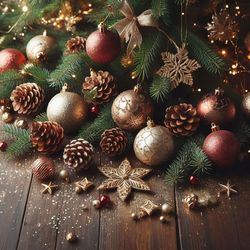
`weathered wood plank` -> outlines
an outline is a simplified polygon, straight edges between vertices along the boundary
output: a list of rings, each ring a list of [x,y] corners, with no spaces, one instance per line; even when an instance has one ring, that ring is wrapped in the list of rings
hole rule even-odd
[[[174,193],[172,188],[165,185],[163,176],[163,172],[159,170],[155,170],[151,176],[145,179],[155,193],[146,193],[135,191],[133,191],[128,203],[122,202],[118,197],[116,192],[104,192],[111,196],[110,197],[114,203],[114,207],[111,209],[101,209],[100,228],[99,249],[105,249],[109,250],[114,249],[141,249],[145,250],[150,249],[170,249],[172,250],[177,249],[175,216],[169,217],[169,224],[162,224],[159,220],[159,214],[152,217],[146,218],[142,221],[134,222],[130,216],[131,212],[135,211],[143,204],[145,200],[149,199],[157,204],[163,203],[167,200],[172,203],[174,202]],[[132,156],[129,158],[134,167],[145,167]],[[105,157],[102,157],[102,164],[110,163],[110,160]],[[118,166],[122,159],[112,161],[115,166]]]
[[[218,206],[213,208],[208,208],[202,211],[191,211],[186,208],[185,207],[182,201],[186,193],[192,191],[184,187],[176,190],[176,198],[180,239],[181,249],[203,249],[201,250],[210,249],[217,250],[225,249],[229,250],[242,249],[250,249],[250,239],[248,236],[250,225],[249,213],[250,201],[249,189],[250,183],[250,173],[245,171],[244,171],[239,174],[235,173],[228,175],[210,178],[211,179],[201,180],[202,187],[193,191],[199,193],[200,190],[213,194],[217,194],[220,189],[218,183],[226,183],[228,178],[232,184],[235,184],[235,188],[239,191],[238,195],[232,195],[231,200],[224,194],[221,194],[220,198],[220,202]]]
[[[25,160],[21,160],[17,162],[13,161],[5,161],[4,153],[0,153],[0,226],[0,249],[6,249],[11,250],[16,248],[18,242],[19,234],[25,210],[27,198],[29,190],[32,175],[29,169],[29,161]]]
[[[100,211],[95,209],[92,205],[92,201],[98,198],[99,193],[96,189],[96,185],[87,192],[80,194],[76,194],[74,190],[75,187],[74,182],[82,179],[86,177],[95,184],[96,184],[99,177],[98,172],[96,168],[100,163],[100,154],[96,154],[94,163],[89,170],[80,172],[79,174],[72,174],[72,183],[64,186],[64,194],[62,198],[63,200],[61,208],[61,220],[57,237],[57,249],[89,249],[93,250],[98,249],[99,227],[99,221]],[[69,232],[75,232],[78,238],[77,242],[74,245],[66,241],[66,234]],[[87,209],[83,209],[85,206]]]

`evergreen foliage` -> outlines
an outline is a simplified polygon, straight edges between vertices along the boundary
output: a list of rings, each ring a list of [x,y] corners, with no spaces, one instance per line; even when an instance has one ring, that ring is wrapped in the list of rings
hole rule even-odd
[[[163,102],[166,100],[167,96],[171,90],[171,84],[169,80],[167,79],[162,78],[158,75],[154,77],[152,83],[150,87],[150,94],[153,99],[158,102]]]

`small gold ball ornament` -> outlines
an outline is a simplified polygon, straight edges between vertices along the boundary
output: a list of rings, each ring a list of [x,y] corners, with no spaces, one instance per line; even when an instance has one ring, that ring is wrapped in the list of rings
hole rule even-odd
[[[152,166],[156,166],[161,164],[168,160],[172,155],[174,151],[174,140],[172,135],[166,127],[158,125],[155,125],[153,121],[149,120],[146,127],[139,131],[135,138],[134,143],[134,151],[137,158],[142,162],[148,165]]]
[[[245,115],[249,121],[250,119],[250,92],[248,92],[245,96],[242,101],[242,110]]]
[[[42,35],[38,35],[32,38],[28,43],[26,47],[26,53],[28,60],[36,64],[43,63],[53,56],[56,50],[55,51],[56,45],[56,40],[52,37],[47,35],[46,30]]]
[[[61,179],[67,182],[70,182],[70,176],[68,170],[63,169],[63,170],[60,171],[59,175]]]
[[[160,220],[161,223],[166,223],[167,221],[166,217],[164,216],[160,216],[159,220]]]
[[[74,132],[78,130],[84,122],[88,111],[87,104],[81,96],[76,93],[70,92],[67,91],[68,88],[66,84],[60,93],[59,93],[52,98],[49,103],[47,109],[47,114],[49,121],[53,122],[57,122],[59,124],[63,127],[65,132],[68,133]]]
[[[2,121],[6,123],[12,123],[14,119],[13,115],[12,114],[8,112],[4,112],[2,115]]]
[[[79,194],[83,192],[83,189],[78,186],[75,187],[75,191],[78,195]]]
[[[101,202],[98,200],[93,200],[92,204],[96,209],[100,209],[101,207]]]
[[[165,214],[169,214],[173,212],[173,209],[171,205],[167,203],[164,203],[161,208],[162,212]]]
[[[131,213],[131,217],[133,220],[137,220],[138,218],[137,214],[135,213]]]
[[[75,242],[77,239],[77,237],[75,233],[71,232],[69,232],[68,234],[67,232],[66,239],[68,242]]]
[[[116,97],[112,105],[112,117],[115,123],[122,129],[131,131],[135,131],[143,127],[146,122],[148,116],[152,113],[153,109],[153,105],[149,98],[142,94],[141,89],[137,86],[135,86],[134,90],[128,90],[123,92]]]

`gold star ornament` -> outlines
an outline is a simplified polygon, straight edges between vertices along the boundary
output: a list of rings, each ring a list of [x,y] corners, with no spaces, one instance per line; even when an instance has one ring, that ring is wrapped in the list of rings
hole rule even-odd
[[[131,165],[127,158],[125,158],[121,163],[118,168],[109,167],[109,166],[100,167],[99,169],[108,179],[103,182],[98,188],[98,190],[103,189],[112,189],[117,188],[117,191],[119,196],[122,201],[125,201],[132,189],[142,190],[145,191],[149,191],[150,187],[142,180],[140,179],[142,178],[148,174],[152,170],[150,169],[140,168],[136,168],[132,169]]]
[[[230,184],[229,180],[228,180],[226,185],[218,183],[220,184],[219,185],[222,189],[219,191],[219,195],[221,193],[226,193],[229,198],[230,198],[231,194],[232,193],[236,193],[234,194],[238,193],[236,189],[235,191],[234,187],[233,189],[234,185],[230,185]]]
[[[167,78],[173,83],[173,87],[177,87],[180,83],[184,83],[188,85],[193,85],[193,81],[192,72],[196,70],[201,67],[197,61],[193,59],[189,59],[187,49],[185,48],[185,44],[183,44],[181,48],[177,47],[177,53],[173,54],[167,51],[162,53],[161,54],[164,64],[156,73],[162,77]]]
[[[41,185],[45,188],[42,190],[42,193],[49,193],[51,196],[53,194],[54,190],[58,189],[59,186],[57,185],[53,185],[52,182],[49,182],[49,184],[43,184]]]
[[[75,182],[76,187],[80,188],[81,190],[86,191],[92,186],[93,186],[93,182],[90,181],[86,178],[83,179],[83,180]]]
[[[143,204],[140,208],[140,212],[141,211],[145,213],[149,216],[151,216],[155,211],[160,210],[160,207],[152,202],[153,201],[147,200],[144,205]]]

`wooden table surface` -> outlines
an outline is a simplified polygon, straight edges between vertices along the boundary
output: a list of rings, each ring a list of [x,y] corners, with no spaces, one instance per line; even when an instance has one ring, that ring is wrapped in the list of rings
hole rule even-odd
[[[83,249],[87,250],[102,249],[111,250],[132,249],[144,250],[148,249],[161,250],[190,249],[229,250],[250,249],[250,172],[246,169],[238,169],[227,175],[221,174],[218,178],[211,177],[201,180],[201,186],[195,189],[183,186],[168,187],[164,181],[164,167],[156,170],[145,179],[152,189],[151,193],[133,191],[128,203],[124,203],[119,200],[116,191],[107,192],[114,204],[114,208],[97,210],[92,205],[92,201],[98,198],[101,193],[94,188],[87,193],[76,194],[74,190],[74,182],[86,176],[97,186],[106,178],[100,174],[96,168],[101,165],[111,163],[117,167],[123,158],[111,160],[98,153],[92,168],[88,171],[78,174],[72,173],[70,184],[64,183],[59,179],[54,180],[61,187],[53,196],[47,194],[41,194],[42,186],[31,174],[31,164],[37,156],[32,155],[18,161],[5,161],[4,153],[0,153],[0,250],[7,250],[17,249],[24,250],[33,249]],[[220,204],[215,207],[197,211],[188,210],[183,203],[183,197],[192,190],[199,193],[217,194],[220,188],[218,182],[226,183],[228,177],[238,190],[238,195],[233,195],[230,201],[226,195],[220,196]],[[141,206],[147,198],[158,204],[169,202],[175,207],[175,213],[168,218],[169,222],[165,224],[160,223],[158,214],[136,222],[131,219],[130,214]],[[74,245],[65,240],[66,233],[74,230],[79,238]],[[65,167],[60,158],[54,158],[58,172]],[[134,167],[144,166],[132,156],[128,157]],[[83,210],[84,205],[88,207],[87,211]]]

